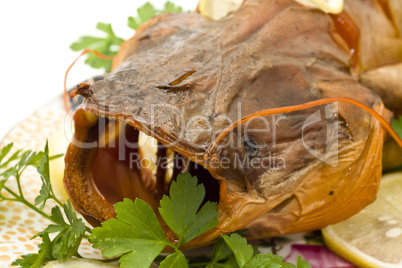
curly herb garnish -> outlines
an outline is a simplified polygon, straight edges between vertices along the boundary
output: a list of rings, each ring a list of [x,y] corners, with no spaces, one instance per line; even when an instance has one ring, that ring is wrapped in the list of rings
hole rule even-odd
[[[85,36],[81,37],[78,41],[71,44],[70,48],[74,51],[81,51],[85,49],[89,49],[94,50],[106,56],[112,56],[116,55],[124,39],[116,36],[110,23],[100,23],[97,24],[96,28],[106,34],[104,37]],[[127,25],[134,30],[138,29],[139,26],[158,14],[167,13],[176,13],[183,12],[182,8],[168,1],[165,4],[163,9],[156,9],[151,3],[147,3],[137,9],[137,15],[129,17]],[[112,64],[112,60],[101,59],[93,53],[88,53],[85,62],[87,64],[94,68],[99,69],[103,68],[106,72],[110,72]]]
[[[40,267],[42,264],[52,260],[65,259],[73,256],[80,257],[78,253],[78,248],[83,238],[88,236],[91,232],[90,228],[86,227],[82,219],[79,219],[72,208],[70,202],[63,204],[55,195],[51,185],[49,171],[49,161],[56,158],[61,157],[61,155],[50,157],[47,142],[43,152],[35,152],[18,150],[11,155],[12,143],[4,147],[0,152],[0,201],[10,201],[23,203],[23,204],[54,223],[50,225],[44,230],[33,237],[40,237],[42,240],[37,254],[33,254],[23,255],[21,259],[16,260],[13,264],[22,267]],[[36,168],[42,182],[42,185],[39,194],[35,199],[33,203],[26,199],[22,187],[21,176],[24,170],[30,166]],[[52,208],[50,216],[43,210],[48,200],[53,200],[58,204]],[[18,191],[14,191],[8,184],[12,180],[16,182]],[[56,232],[56,236],[51,240],[48,235]],[[68,219],[68,223],[65,222],[64,217]]]
[[[217,226],[219,213],[216,202],[207,202],[202,205],[205,195],[205,189],[203,185],[198,183],[196,178],[187,173],[179,175],[170,187],[169,196],[163,196],[160,202],[159,213],[165,222],[178,238],[177,242],[173,243],[166,238],[162,228],[154,212],[146,202],[140,199],[134,201],[127,199],[114,205],[117,217],[104,222],[101,227],[90,229],[72,208],[70,201],[63,203],[56,197],[53,191],[49,175],[49,161],[60,156],[49,157],[49,152],[47,143],[43,152],[37,152],[19,150],[12,154],[10,153],[13,145],[9,144],[0,150],[0,201],[8,201],[21,202],[44,217],[53,222],[32,238],[39,237],[43,240],[39,247],[38,253],[24,255],[12,264],[22,267],[40,267],[50,261],[55,260],[65,260],[69,258],[82,258],[77,251],[83,239],[87,238],[94,248],[103,248],[102,254],[106,257],[114,257],[121,262],[121,267],[149,267],[153,262],[157,263],[162,267],[246,267],[311,267],[308,263],[299,258],[296,265],[283,262],[283,257],[267,253],[262,255],[237,233],[222,236],[214,245],[211,257],[202,262],[185,256],[180,247]],[[41,178],[42,186],[38,196],[33,203],[25,199],[21,182],[21,174],[29,166],[35,167]],[[48,199],[54,200],[58,204],[51,209],[50,215],[46,214],[43,210]],[[18,191],[12,190],[7,184],[13,177],[16,182]],[[159,255],[163,250],[170,247],[174,253],[168,255]]]

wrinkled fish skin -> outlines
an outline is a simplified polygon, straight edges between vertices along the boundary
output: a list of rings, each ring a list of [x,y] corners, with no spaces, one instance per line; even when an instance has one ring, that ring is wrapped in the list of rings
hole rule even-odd
[[[228,157],[231,161],[229,168],[214,167],[200,158],[210,144],[228,123],[260,110],[299,104],[330,97],[348,97],[364,103],[385,117],[390,117],[379,96],[371,89],[359,83],[357,77],[369,68],[376,68],[383,63],[365,61],[371,52],[366,46],[368,38],[363,28],[360,32],[364,44],[359,66],[351,66],[352,57],[343,32],[337,31],[332,17],[318,10],[304,7],[291,0],[264,1],[260,0],[247,0],[239,10],[219,21],[211,21],[196,13],[172,14],[160,15],[141,27],[133,38],[124,43],[114,63],[114,70],[108,77],[91,85],[92,94],[83,105],[85,111],[125,122],[141,131],[153,136],[182,155],[204,166],[220,183],[220,200],[218,204],[220,222],[217,228],[191,242],[185,247],[190,248],[208,244],[223,233],[250,226],[249,238],[256,238],[315,229],[346,219],[374,200],[381,175],[381,155],[384,133],[379,122],[362,110],[349,104],[339,103],[282,115],[265,117],[272,127],[265,132],[250,133],[243,125],[231,140],[227,140],[228,146],[219,146],[215,152],[218,158]],[[351,1],[346,1],[346,11],[359,27],[363,27],[359,18],[374,15],[386,24],[387,20],[377,1]],[[272,155],[286,163],[280,168],[266,168],[235,165],[236,161],[244,162],[249,159],[246,137],[262,147],[252,158],[263,161]],[[66,161],[66,181],[74,176],[74,166],[69,161],[80,154],[80,150],[70,145],[71,154]],[[305,123],[317,112],[328,117],[307,127]],[[252,120],[248,127],[252,129],[264,129],[261,120]],[[324,160],[311,153],[310,149],[326,155]],[[336,135],[327,135],[335,124],[338,130]],[[340,150],[330,151],[328,145],[336,143]],[[366,13],[356,15],[359,6]],[[194,126],[205,130],[193,133]],[[87,131],[78,129],[82,138]],[[89,212],[91,207],[80,208]],[[385,64],[392,63],[389,56]]]

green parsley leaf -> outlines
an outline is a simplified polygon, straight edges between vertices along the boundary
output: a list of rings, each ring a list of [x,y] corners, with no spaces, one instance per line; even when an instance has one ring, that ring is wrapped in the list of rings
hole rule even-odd
[[[1,180],[0,183],[0,193],[3,188],[7,180],[5,179],[3,180]]]
[[[5,157],[11,150],[13,146],[13,143],[9,143],[8,145],[4,146],[0,152],[0,167],[4,166],[1,163]]]
[[[290,268],[295,268],[297,267],[293,264],[287,263],[283,263],[284,258],[279,256],[268,253],[264,254],[260,254],[256,255],[242,267],[245,268],[261,268],[265,267]]]
[[[158,12],[152,4],[148,3],[147,3],[137,9],[137,15],[135,18],[131,16],[128,19],[128,26],[133,29],[137,30],[139,26],[147,21],[156,15]]]
[[[296,267],[299,268],[311,268],[311,266],[307,261],[302,259],[300,255],[297,256],[297,260]]]
[[[7,179],[15,175],[17,171],[15,168],[16,167],[12,167],[8,169],[7,170],[0,174],[0,176],[4,177],[4,184],[7,180]]]
[[[82,36],[77,42],[73,43],[70,47],[73,51],[80,51],[84,49],[89,48],[97,51],[104,55],[108,56],[112,56],[116,55],[118,50],[124,39],[117,37],[114,32],[112,28],[111,24],[105,23],[98,23],[96,27],[99,30],[105,33],[107,36],[103,37]],[[98,58],[94,53],[88,53],[85,62],[87,64],[94,68],[98,69],[103,68],[106,72],[110,71],[112,64],[112,60],[106,60]]]
[[[41,210],[43,209],[46,203],[47,199],[49,199],[50,193],[50,186],[46,183],[42,183],[41,190],[40,188],[39,194],[40,195],[35,198],[35,206],[41,205],[39,207],[40,211]]]
[[[236,259],[232,251],[226,243],[223,238],[222,236],[221,238],[216,241],[213,247],[213,250],[211,258],[211,263],[206,266],[206,268],[228,268],[239,267],[237,264]],[[224,262],[221,261],[226,261]]]
[[[30,150],[23,152],[22,155],[19,156],[20,160],[16,165],[18,172],[20,175],[24,169],[29,166],[38,167],[44,154],[43,152],[33,152]]]
[[[28,254],[26,255],[21,255],[21,258],[16,260],[11,264],[17,266],[24,268],[29,268],[34,265],[37,260],[39,256],[39,254]]]
[[[12,162],[16,160],[21,157],[21,154],[19,154],[23,151],[21,150],[16,151],[9,159],[8,157],[8,160],[3,163],[2,164],[1,166],[2,168],[7,166],[11,163],[9,162]]]
[[[397,119],[393,119],[392,124],[393,129],[397,132],[397,133],[402,139],[402,116],[398,116],[400,117]]]
[[[41,265],[49,261],[53,260],[52,256],[51,255],[51,242],[49,236],[45,234],[41,236],[42,240],[42,242],[39,246],[40,250],[39,248],[38,254],[34,254],[22,255],[22,259],[18,259],[13,262],[12,265],[18,265],[23,268],[38,268],[43,266]]]
[[[89,239],[94,248],[103,248],[102,254],[107,257],[115,256],[120,254],[124,254],[120,260],[122,268],[127,267],[149,267],[154,259],[159,255],[166,246],[170,246],[174,247],[166,238],[162,228],[158,220],[151,207],[144,201],[136,198],[135,203],[129,199],[123,199],[125,200],[114,205],[117,213],[117,217],[106,221],[102,223],[102,227],[95,228]]]
[[[41,210],[45,207],[46,202],[50,197],[51,185],[50,185],[49,164],[49,153],[48,142],[46,142],[46,143],[43,156],[41,161],[37,168],[37,172],[41,175],[42,185],[40,190],[40,194],[35,200],[35,206],[39,206],[40,210]],[[37,161],[32,161],[35,162]]]
[[[223,238],[226,243],[234,253],[236,260],[238,264],[241,268],[253,257],[254,251],[253,247],[251,245],[247,244],[247,240],[236,233],[234,233],[229,236],[224,234]]]
[[[0,181],[0,201],[8,199],[2,195],[1,191],[5,190],[12,194],[16,198],[12,201],[18,201],[22,202],[26,204],[30,203],[24,198],[21,186],[20,179],[22,173],[28,166],[32,166],[36,168],[39,166],[44,155],[44,152],[33,152],[30,150],[25,151],[19,150],[15,151],[7,160],[6,157],[10,152],[14,144],[11,143],[1,149],[0,154],[0,176],[4,178],[4,179]],[[18,193],[14,193],[11,189],[5,186],[6,182],[10,177],[14,177],[18,185]],[[8,168],[13,161],[18,161],[13,166]],[[44,187],[41,194],[46,195]],[[55,158],[60,156],[56,156]],[[5,171],[1,171],[5,169]]]
[[[171,230],[178,235],[179,239],[177,246],[179,247],[215,227],[219,222],[217,218],[220,212],[216,209],[216,203],[207,201],[199,211],[199,209],[205,197],[205,187],[201,184],[197,186],[197,178],[191,176],[188,172],[177,176],[177,180],[171,183],[169,192],[171,197],[164,196],[160,202],[159,212]]]
[[[55,260],[62,259],[66,259],[76,255],[81,241],[81,237],[74,240],[74,236],[72,228],[66,228],[57,234],[57,235],[52,241],[52,248],[51,246],[52,255]]]
[[[103,37],[83,36],[78,41],[71,44],[70,48],[74,51],[80,51],[89,48],[97,51],[104,55],[111,56],[116,55],[124,39],[116,36],[112,28],[111,24],[105,23],[98,23],[96,27],[99,30],[107,34]],[[135,30],[142,24],[146,22],[156,15],[169,12],[178,13],[183,11],[181,7],[176,5],[169,1],[165,3],[163,10],[156,9],[151,3],[147,3],[137,9],[137,15],[128,17],[128,26]],[[87,64],[94,68],[98,69],[103,68],[106,72],[110,72],[112,64],[112,60],[106,60],[98,58],[94,53],[88,53],[85,62]]]
[[[16,160],[21,157],[21,154],[22,150],[19,150],[12,154],[11,158],[10,156],[6,161],[3,161],[7,155],[8,155],[11,150],[13,146],[13,143],[11,143],[2,148],[2,149],[0,152],[0,168],[2,169],[7,168],[7,167],[11,162]],[[0,174],[3,177],[5,172],[1,173]],[[15,169],[17,168],[13,167],[14,170],[17,170]],[[11,173],[10,171],[7,173]]]
[[[47,262],[51,260],[53,260],[51,253],[51,242],[49,237],[47,234],[43,234],[45,235],[41,236],[42,240],[42,242],[39,246],[38,256],[31,268],[42,267],[42,264]]]
[[[29,158],[27,162],[28,165],[37,166],[37,172],[41,175],[42,185],[39,194],[35,199],[35,206],[39,205],[39,209],[42,210],[45,206],[47,200],[53,198],[50,178],[49,163],[51,160],[62,156],[63,155],[58,155],[50,157],[49,156],[48,140],[45,146],[44,152],[37,153],[33,153]]]
[[[22,150],[18,150],[11,155],[6,161],[5,158],[9,153],[13,146],[12,142],[1,149],[0,154],[0,169],[4,169],[8,167],[10,163],[14,161],[19,160],[14,166],[8,169],[4,172],[0,173],[0,175],[6,178],[13,176],[18,178],[21,174],[28,166],[32,166],[36,168],[39,166],[44,155],[44,152],[33,152],[29,150],[23,152]],[[48,159],[51,160],[59,157],[62,155],[57,155]]]
[[[206,266],[204,267],[209,268],[237,268],[239,267],[233,254],[226,262],[212,262]]]
[[[179,13],[183,12],[183,10],[181,6],[176,5],[173,3],[169,1],[167,1],[164,6],[164,9],[160,12],[163,13]]]
[[[51,212],[51,216],[50,216],[53,222],[58,224],[59,225],[63,227],[67,225],[67,224],[64,219],[62,213],[60,209],[60,207],[56,206],[54,207],[53,207]]]
[[[131,28],[136,30],[140,26],[137,22],[137,21],[134,17],[130,16],[131,17],[128,17],[127,25]]]
[[[51,251],[52,259],[65,259],[77,255],[78,248],[85,233],[86,227],[82,219],[78,219],[77,215],[75,213],[72,209],[70,201],[68,199],[68,204],[63,204],[63,209],[69,223],[65,222],[64,218],[59,206],[52,207],[51,215],[50,219],[56,224],[49,225],[46,229],[34,236],[35,237],[39,236],[42,237],[49,235],[47,234],[58,232],[56,236],[51,242]]]
[[[169,255],[160,263],[159,268],[172,268],[170,267],[179,268],[188,268],[189,266],[187,262],[187,260],[183,253],[180,251],[176,251],[176,252],[170,255]]]
[[[164,6],[165,7],[161,10],[157,10],[152,4],[148,3],[145,4],[137,9],[137,16],[133,17],[134,16],[130,16],[128,19],[128,26],[136,31],[140,25],[146,22],[156,15],[164,13],[179,13],[183,12],[182,7],[178,6],[171,2],[167,1]]]
[[[67,224],[62,220],[60,218],[60,210],[57,206],[57,214],[53,215],[52,213],[53,218],[57,217],[60,224],[58,227],[54,226],[46,230],[49,232],[63,228],[59,233],[52,241],[52,254],[55,259],[65,259],[73,256],[77,254],[78,248],[85,233],[86,227],[81,218],[80,220],[72,209],[71,203],[68,199],[68,204],[63,204],[63,209],[66,216],[68,220],[69,224]],[[54,211],[52,208],[52,212]]]
[[[233,254],[232,250],[231,250],[222,237],[214,244],[211,260],[212,264],[213,263],[227,259],[234,255]]]

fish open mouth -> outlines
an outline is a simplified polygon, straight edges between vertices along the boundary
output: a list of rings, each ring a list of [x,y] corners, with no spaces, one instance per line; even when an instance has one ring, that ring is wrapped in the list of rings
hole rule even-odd
[[[181,173],[188,172],[199,179],[201,184],[202,182],[206,188],[206,194],[205,201],[219,202],[219,184],[212,176],[207,169],[162,144],[155,139],[129,125],[109,119],[100,118],[98,122],[98,126],[103,125],[97,133],[99,144],[92,163],[92,171],[89,177],[99,191],[110,203],[114,204],[126,198],[134,199],[139,198],[147,201],[156,211],[156,207],[163,195],[167,195],[171,182],[176,179],[177,175]]]
[[[159,202],[163,195],[167,195],[171,184],[180,173],[187,172],[198,178],[199,183],[203,184],[206,190],[205,202],[210,201],[219,202],[220,196],[220,184],[206,168],[174,150],[174,146],[167,147],[157,140],[149,136],[132,126],[123,122],[96,115],[79,109],[74,116],[76,126],[75,139],[71,144],[66,159],[66,169],[64,183],[72,201],[77,210],[83,215],[90,224],[97,226],[102,222],[116,216],[113,208],[114,204],[126,198],[133,200],[139,198],[146,201],[158,216]]]

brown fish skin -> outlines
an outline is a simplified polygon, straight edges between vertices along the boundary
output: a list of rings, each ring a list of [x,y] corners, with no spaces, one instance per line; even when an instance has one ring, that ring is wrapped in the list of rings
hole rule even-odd
[[[349,97],[370,106],[381,115],[390,117],[379,96],[352,77],[349,50],[339,44],[343,34],[337,32],[331,17],[318,10],[304,7],[290,0],[271,1],[249,0],[236,12],[217,22],[207,20],[197,13],[160,15],[139,29],[135,36],[124,44],[114,63],[115,70],[106,78],[91,85],[92,95],[88,97],[77,117],[75,138],[79,141],[95,137],[89,126],[81,126],[79,122],[89,113],[121,121],[155,138],[178,153],[205,167],[220,184],[218,209],[220,210],[219,226],[185,245],[184,249],[202,246],[210,243],[224,233],[247,227],[251,228],[247,236],[257,238],[315,229],[346,219],[374,200],[381,176],[381,155],[384,132],[378,121],[357,107],[342,103],[311,109],[280,115],[267,117],[276,131],[254,133],[249,129],[264,129],[263,121],[253,120],[247,129],[243,125],[226,142],[230,146],[220,146],[214,151],[219,159],[230,158],[229,168],[215,167],[209,162],[204,162],[201,157],[209,145],[228,124],[256,111],[298,104],[329,97]],[[76,208],[94,225],[114,216],[111,205],[93,185],[87,182],[91,159],[83,157],[96,149],[85,150],[71,144],[66,157],[65,184]],[[235,165],[236,161],[254,160],[265,161],[271,154],[282,160],[286,166],[278,169]],[[305,128],[303,124],[317,112],[338,119],[335,121],[320,121]],[[338,142],[339,152],[329,151],[325,163],[313,155],[307,148],[324,154],[333,142]],[[257,154],[250,157],[245,144],[246,135],[253,143],[261,146]],[[330,129],[328,122],[337,123],[339,130],[336,136],[327,136]],[[165,227],[167,237],[174,237]],[[194,132],[194,127],[203,131]]]
[[[383,0],[379,1],[373,0],[368,1],[345,1],[345,10],[353,19],[359,30],[359,44],[361,72],[359,76],[360,83],[374,91],[380,96],[386,107],[394,112],[395,116],[402,115],[402,87],[400,81],[402,74],[402,41],[401,37],[402,33],[401,23],[402,19],[402,6],[399,1],[391,0]]]

